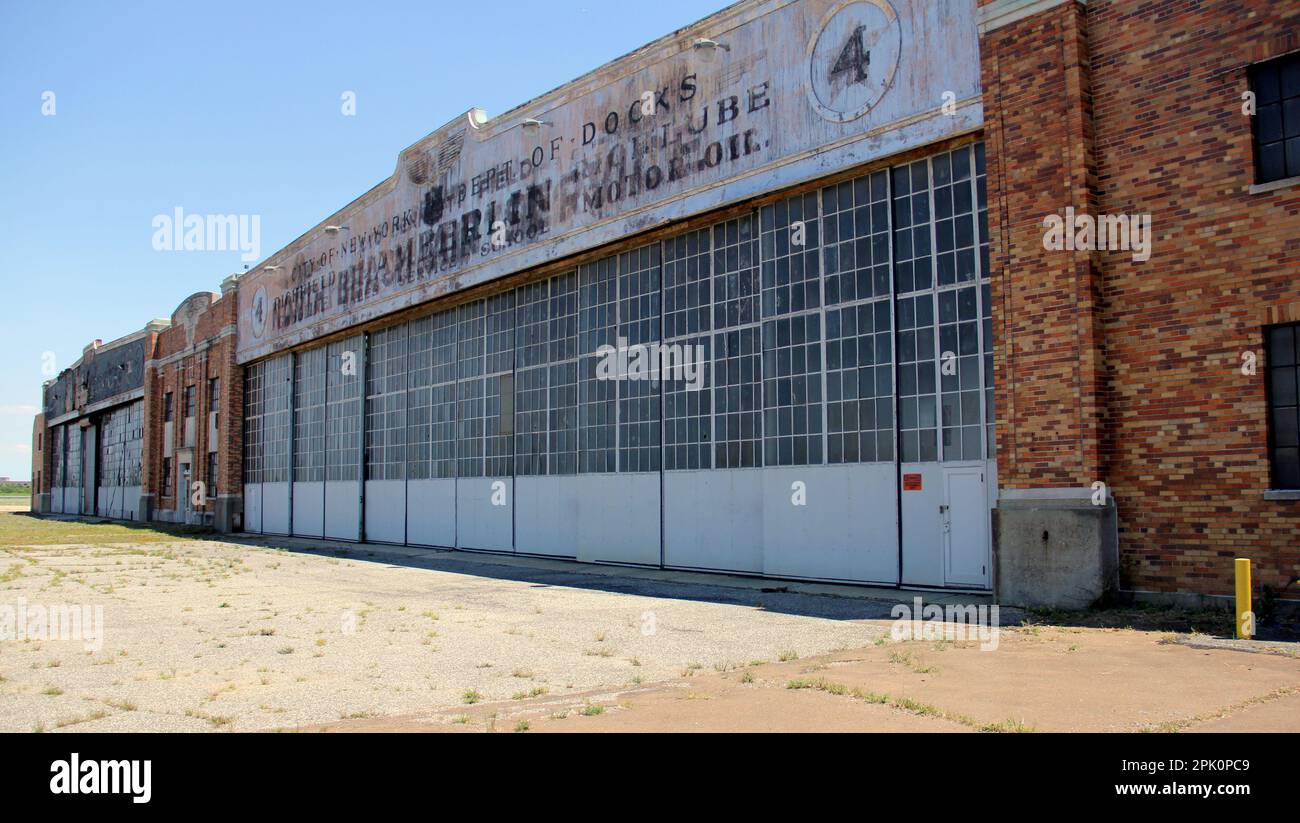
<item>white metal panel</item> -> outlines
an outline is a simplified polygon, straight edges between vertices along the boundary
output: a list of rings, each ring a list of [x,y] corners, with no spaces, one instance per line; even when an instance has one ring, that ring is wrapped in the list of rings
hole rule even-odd
[[[407,497],[407,544],[412,545],[440,547],[454,547],[456,543],[456,480],[447,478],[408,480]]]
[[[290,511],[290,484],[285,482],[262,483],[262,532],[267,534],[288,535],[290,531],[289,515]]]
[[[772,575],[894,584],[898,579],[897,505],[894,490],[895,467],[891,462],[847,465],[763,468],[763,573]]]
[[[365,497],[365,540],[397,544],[403,544],[406,540],[406,482],[401,480],[370,480],[366,482]]]
[[[123,497],[123,517],[130,520],[141,521],[144,519],[140,504],[141,500],[142,490],[140,486],[122,487]]]
[[[760,573],[763,567],[762,485],[760,469],[736,469],[723,471],[673,471],[664,474],[664,563],[669,566]]]
[[[573,558],[577,556],[580,488],[580,478],[572,476],[545,477],[525,476],[515,480],[517,533],[516,550],[521,553]]]
[[[324,525],[326,538],[353,541],[359,540],[360,493],[359,484],[353,480],[344,481],[326,481],[325,518]]]
[[[905,463],[900,467],[903,475],[921,475],[921,489],[908,491],[900,487],[902,506],[902,529],[903,543],[902,582],[907,585],[944,586],[944,576],[942,522],[939,508],[943,503],[943,466],[938,463]]]
[[[294,482],[292,489],[292,504],[293,510],[292,531],[295,536],[320,538],[324,536],[324,504],[325,484],[321,480],[311,482]]]
[[[262,533],[262,501],[261,484],[246,484],[243,491],[244,525],[244,531],[252,533]]]
[[[655,565],[660,564],[660,473],[633,474],[583,475],[578,478],[579,541],[577,558],[586,561]]]
[[[457,541],[460,548],[508,552],[513,551],[513,519],[514,493],[512,479],[508,478],[461,478],[457,480]]]

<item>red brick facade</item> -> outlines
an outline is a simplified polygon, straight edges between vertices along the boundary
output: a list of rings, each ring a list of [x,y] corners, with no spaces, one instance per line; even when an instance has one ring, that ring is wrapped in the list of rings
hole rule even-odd
[[[999,480],[1004,489],[1083,487],[1106,481],[1119,508],[1120,584],[1125,590],[1225,595],[1232,591],[1232,557],[1252,558],[1257,584],[1281,588],[1300,572],[1300,501],[1264,499],[1270,486],[1263,327],[1300,318],[1300,184],[1251,194],[1255,178],[1251,121],[1242,108],[1250,64],[1299,49],[1300,5],[1271,2],[1076,2],[1070,1],[985,32],[981,45],[995,267]],[[1151,259],[1140,263],[1123,251],[1044,251],[1042,219],[1067,207],[1091,214],[1151,214],[1153,243]],[[1259,357],[1256,375],[1242,374],[1243,352]]]
[[[183,302],[171,319],[171,325],[157,336],[148,367],[146,382],[144,466],[146,494],[153,495],[155,516],[164,519],[179,519],[185,511],[185,502],[176,495],[180,474],[180,457],[187,452],[190,459],[190,481],[205,483],[207,503],[194,511],[215,515],[218,497],[238,494],[241,471],[242,371],[235,363],[236,302],[232,293],[226,297],[200,292]],[[209,432],[209,413],[217,411],[217,478],[209,477],[209,454],[213,445]],[[192,445],[185,444],[186,388],[194,391],[194,428]],[[171,395],[173,426],[171,455],[166,454],[165,404]],[[209,400],[213,379],[219,382],[219,397],[215,409]],[[165,458],[170,457],[168,472],[164,475]]]

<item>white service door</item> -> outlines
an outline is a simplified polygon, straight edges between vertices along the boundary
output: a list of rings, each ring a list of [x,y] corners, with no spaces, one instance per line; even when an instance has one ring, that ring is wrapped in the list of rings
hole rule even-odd
[[[984,472],[983,468],[952,468],[944,471],[944,508],[942,513],[945,557],[945,581],[948,585],[969,586],[985,588],[990,585],[990,528]]]

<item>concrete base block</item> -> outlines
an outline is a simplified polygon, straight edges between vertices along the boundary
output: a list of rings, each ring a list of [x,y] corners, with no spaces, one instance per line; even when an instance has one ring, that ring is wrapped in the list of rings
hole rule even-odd
[[[138,510],[138,519],[144,522],[148,522],[154,519],[154,508],[155,494],[147,493],[140,496]]]
[[[51,510],[51,495],[48,493],[39,493],[34,496],[32,507],[32,512],[40,514],[48,514]]]
[[[242,495],[219,495],[215,500],[215,511],[213,525],[216,530],[222,533],[229,533],[242,531]]]
[[[1109,599],[1118,588],[1117,516],[1113,500],[1098,507],[1086,499],[1008,500],[999,500],[995,515],[995,591],[999,603],[1019,607],[1082,610]]]

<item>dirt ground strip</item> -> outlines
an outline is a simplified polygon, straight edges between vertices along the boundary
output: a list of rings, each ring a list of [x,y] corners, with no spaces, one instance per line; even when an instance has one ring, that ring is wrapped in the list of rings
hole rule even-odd
[[[1233,644],[1198,643],[1185,618],[1119,613],[1002,629],[996,651],[981,651],[979,641],[892,641],[890,608],[915,595],[896,592],[893,601],[787,590],[782,586],[697,575],[659,575],[453,553],[193,538],[125,527],[63,523],[0,513],[0,609],[102,608],[102,634],[84,630],[78,639],[0,639],[0,731],[390,730],[395,731],[848,730],[1300,730],[1300,659],[1291,644],[1276,644],[1266,653],[1242,652]]]

